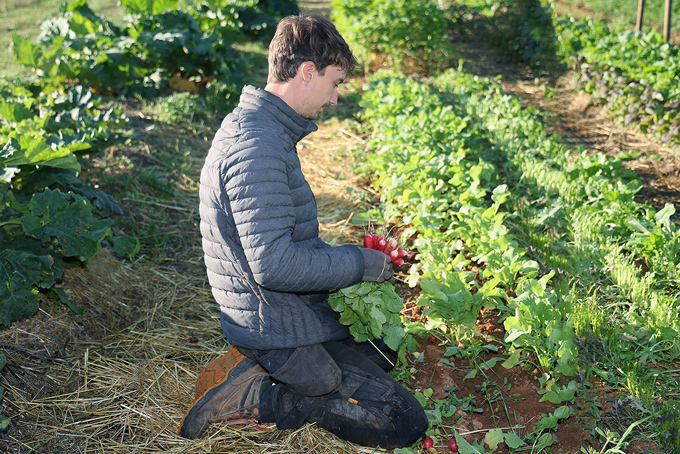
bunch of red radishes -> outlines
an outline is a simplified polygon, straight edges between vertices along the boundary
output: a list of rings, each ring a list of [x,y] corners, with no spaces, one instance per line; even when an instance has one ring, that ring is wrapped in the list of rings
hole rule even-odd
[[[377,250],[389,255],[392,263],[398,266],[403,265],[405,261],[404,257],[407,257],[408,253],[406,250],[398,245],[398,240],[392,237],[379,234],[369,234],[364,237],[364,247]]]

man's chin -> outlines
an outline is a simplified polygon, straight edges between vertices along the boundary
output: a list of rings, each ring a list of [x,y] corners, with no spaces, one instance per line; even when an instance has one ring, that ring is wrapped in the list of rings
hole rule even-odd
[[[316,120],[327,107],[330,107],[328,105],[321,107],[318,111],[314,112],[304,113],[301,114],[302,117],[309,120]]]
[[[302,115],[303,117],[304,118],[310,120],[317,120],[320,115],[322,111],[318,111],[320,112],[311,113]]]

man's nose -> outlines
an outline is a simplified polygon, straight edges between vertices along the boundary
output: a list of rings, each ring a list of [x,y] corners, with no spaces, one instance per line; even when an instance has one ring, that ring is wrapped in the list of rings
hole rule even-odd
[[[333,92],[333,94],[330,100],[330,105],[335,106],[337,105],[338,101],[338,91],[337,87],[336,87]]]

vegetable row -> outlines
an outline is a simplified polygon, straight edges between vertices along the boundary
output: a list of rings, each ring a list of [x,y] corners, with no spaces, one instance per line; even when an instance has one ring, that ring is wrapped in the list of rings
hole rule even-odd
[[[624,351],[641,352],[660,361],[667,353],[664,344],[677,342],[680,325],[676,316],[680,303],[677,296],[680,289],[680,237],[671,218],[675,208],[670,204],[658,212],[634,200],[640,185],[633,174],[624,170],[620,160],[564,148],[557,137],[547,135],[534,109],[524,109],[516,99],[502,93],[495,81],[478,79],[462,71],[450,70],[434,80],[438,89],[411,79],[380,74],[372,78],[362,97],[363,115],[373,131],[365,154],[375,175],[385,219],[397,218],[411,227],[403,235],[413,236],[419,264],[411,267],[410,284],[421,286],[420,302],[429,318],[429,328],[437,328],[459,339],[475,335],[474,323],[483,307],[499,309],[504,315],[510,365],[531,353],[546,373],[544,383],[559,376],[594,372],[584,363],[578,345],[590,338],[600,338]],[[631,363],[638,360],[629,353]]]
[[[556,22],[560,53],[565,57],[576,74],[577,85],[584,92],[592,95],[595,101],[606,106],[612,117],[621,124],[657,136],[662,142],[680,144],[680,86],[677,82],[680,78],[680,52],[677,47],[668,43],[663,35],[653,30],[637,33],[622,27],[612,28],[604,21],[563,19]]]

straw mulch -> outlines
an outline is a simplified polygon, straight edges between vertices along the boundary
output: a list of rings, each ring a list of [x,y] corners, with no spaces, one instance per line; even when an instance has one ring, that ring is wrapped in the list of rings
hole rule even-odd
[[[355,166],[354,159],[348,148],[362,141],[341,123],[334,123],[325,126],[301,141],[298,148],[303,171],[314,192],[317,205],[321,239],[333,246],[345,244],[360,244],[367,226],[353,218],[357,213],[367,208],[366,201],[372,197],[370,188],[366,188],[360,178],[350,171]]]
[[[84,313],[76,314],[67,308],[55,308],[45,299],[38,314],[0,333],[0,345],[8,360],[1,383],[5,390],[0,412],[13,418],[9,428],[0,435],[0,452],[15,453],[271,453],[355,453],[384,452],[352,445],[310,424],[298,430],[277,431],[272,427],[230,427],[215,424],[201,440],[187,441],[176,434],[180,421],[193,399],[195,379],[203,366],[226,351],[228,346],[221,333],[217,304],[213,301],[202,261],[198,225],[197,177],[211,132],[199,132],[185,144],[192,151],[193,169],[181,177],[181,195],[167,202],[126,200],[126,212],[139,224],[147,226],[152,218],[158,229],[176,240],[148,256],[144,256],[133,263],[125,262],[106,251],[87,263],[86,268],[67,270],[62,287]],[[351,173],[351,156],[346,147],[359,140],[337,123],[324,125],[299,145],[304,170],[317,197],[322,238],[330,244],[358,243],[364,228],[352,224],[353,215],[365,206],[347,187],[360,191],[358,178]],[[144,140],[153,147],[176,146],[171,131],[157,129]]]

